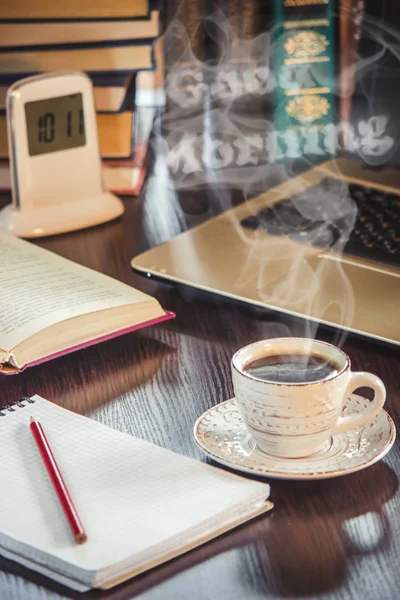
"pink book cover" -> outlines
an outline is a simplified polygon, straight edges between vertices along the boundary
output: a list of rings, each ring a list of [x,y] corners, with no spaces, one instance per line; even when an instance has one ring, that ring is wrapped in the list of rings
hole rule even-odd
[[[87,348],[100,343],[123,335],[134,331],[172,319],[175,317],[175,313],[166,310],[163,316],[128,327],[93,339],[85,342],[62,350],[53,354],[35,360],[25,365],[20,370],[3,370],[3,365],[0,365],[0,374],[7,375],[12,375],[17,374],[29,367],[32,367],[69,354],[76,351]]]
[[[138,196],[141,192],[147,172],[148,148],[147,144],[143,143],[136,148],[133,158],[121,159],[103,159],[103,167],[105,170],[114,171],[118,176],[118,170],[120,174],[120,180],[117,187],[110,186],[110,192],[123,196]],[[130,173],[131,179],[135,184],[124,186],[123,181],[127,171]]]

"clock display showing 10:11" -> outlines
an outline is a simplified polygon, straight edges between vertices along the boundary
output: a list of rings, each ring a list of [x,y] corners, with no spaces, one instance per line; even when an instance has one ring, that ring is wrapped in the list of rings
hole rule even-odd
[[[33,156],[80,147],[86,144],[85,128],[82,93],[25,103],[25,113],[27,132],[29,155]]]

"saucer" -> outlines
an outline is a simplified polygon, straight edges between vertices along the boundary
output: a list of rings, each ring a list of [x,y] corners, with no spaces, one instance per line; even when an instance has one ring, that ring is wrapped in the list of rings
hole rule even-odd
[[[381,410],[377,416],[365,425],[353,430],[335,435],[328,440],[325,448],[316,454],[301,458],[291,459],[275,457],[260,450],[244,424],[236,401],[234,398],[221,403],[205,412],[197,421],[194,427],[194,438],[198,446],[212,459],[228,467],[248,474],[282,479],[301,480],[313,480],[337,477],[363,469],[379,461],[390,449],[395,441],[396,431],[393,421],[385,410]],[[352,394],[342,410],[344,415],[360,411],[370,402],[361,396]]]

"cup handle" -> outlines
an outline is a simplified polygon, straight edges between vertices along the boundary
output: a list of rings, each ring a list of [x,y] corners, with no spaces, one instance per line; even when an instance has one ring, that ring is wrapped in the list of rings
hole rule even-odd
[[[384,385],[380,378],[370,373],[364,372],[352,372],[345,394],[345,400],[356,389],[360,387],[370,387],[374,392],[374,398],[369,404],[367,408],[360,413],[339,418],[337,423],[333,430],[333,434],[344,432],[358,427],[373,419],[378,413],[384,405],[386,397],[386,390]]]

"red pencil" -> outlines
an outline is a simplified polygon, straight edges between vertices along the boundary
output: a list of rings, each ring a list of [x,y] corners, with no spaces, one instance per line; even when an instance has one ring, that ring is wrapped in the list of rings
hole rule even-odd
[[[30,428],[35,441],[44,463],[67,520],[77,544],[82,544],[86,542],[87,538],[86,534],[75,507],[52,452],[42,427],[38,421],[31,417]]]

